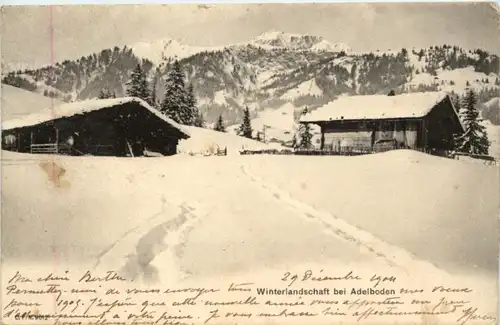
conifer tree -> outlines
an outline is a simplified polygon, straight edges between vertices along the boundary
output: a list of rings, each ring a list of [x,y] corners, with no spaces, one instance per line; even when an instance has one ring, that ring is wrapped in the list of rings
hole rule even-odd
[[[187,103],[188,101],[190,108],[191,106],[192,118],[192,125],[198,127],[205,127],[205,123],[203,114],[201,112],[197,106],[196,98],[194,94],[194,90],[192,84],[190,84],[188,88],[188,94]]]
[[[142,68],[140,64],[137,64],[132,73],[129,81],[127,84],[127,95],[132,97],[136,97],[142,99],[151,104],[151,100],[146,78],[146,75]]]
[[[104,99],[108,98],[107,95],[107,90],[101,90],[99,93],[99,94],[97,98],[100,99]],[[45,96],[45,93],[44,94]]]
[[[203,120],[203,118],[201,115],[197,106],[196,97],[195,97],[193,85],[190,83],[187,89],[186,94],[186,104],[188,105],[189,111],[190,112],[186,112],[187,119],[189,120],[187,124],[192,125],[199,126],[203,126],[201,125],[195,125],[200,123],[200,119]]]
[[[165,85],[165,94],[160,110],[170,118],[177,122],[182,124],[191,125],[193,120],[191,109],[188,104],[183,71],[178,61],[176,60],[173,65],[172,69],[168,73]]]
[[[297,139],[297,135],[295,133],[292,138],[292,144],[291,144],[294,149],[297,149],[299,146]]]
[[[156,108],[158,108],[158,102],[156,89],[158,78],[158,76],[156,72],[155,71],[151,88],[151,105]]]
[[[303,124],[301,123],[299,127],[299,134],[300,138],[299,147],[303,149],[310,149],[312,146],[312,137],[311,128],[308,122]]]
[[[101,90],[98,96],[98,99],[105,99],[112,98],[116,98],[116,96],[115,92],[110,90],[106,88],[106,89]]]
[[[451,95],[451,99],[456,111],[456,112],[460,114],[461,106],[461,99],[459,95],[454,93]]]
[[[461,104],[461,115],[465,131],[464,133],[460,135],[455,139],[456,143],[456,151],[464,153],[484,155],[488,155],[489,147],[490,144],[485,127],[479,123],[483,120],[479,118],[479,112],[476,107],[477,101],[476,95],[472,89],[469,89],[466,93]]]
[[[225,128],[223,120],[222,115],[220,115],[215,125],[214,130],[217,131],[221,132],[225,132]]]
[[[197,115],[195,117],[194,123],[193,125],[197,127],[205,127],[205,123],[204,118],[202,113],[198,111]]]
[[[238,131],[238,135],[248,138],[252,138],[252,135],[253,131],[251,125],[250,115],[248,107],[246,107],[244,111],[243,121]]]
[[[312,147],[312,137],[311,128],[309,124],[307,123],[299,123],[297,131],[294,136],[293,139],[294,145],[293,143],[294,148],[297,148],[308,149]],[[301,112],[301,115],[307,115],[309,111],[307,107]]]
[[[156,89],[155,85],[153,85],[151,91],[151,105],[156,108],[157,108],[157,102]]]

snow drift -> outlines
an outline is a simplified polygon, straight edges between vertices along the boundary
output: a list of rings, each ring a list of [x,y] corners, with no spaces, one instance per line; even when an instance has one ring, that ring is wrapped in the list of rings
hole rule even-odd
[[[220,132],[204,128],[188,126],[182,126],[190,135],[190,139],[183,140],[179,143],[178,150],[179,154],[206,155],[215,154],[219,150],[223,150],[227,148],[228,155],[240,154],[238,153],[244,149],[250,150],[267,149],[276,148],[278,149],[282,146],[266,144],[261,142],[225,132]]]
[[[157,158],[96,158],[41,156],[3,152],[2,177],[2,263],[11,268],[21,265],[52,268],[56,265],[81,269],[89,265],[104,269],[117,269],[140,282],[213,284],[231,280],[237,281],[259,279],[270,284],[286,270],[322,269],[343,272],[350,269],[363,274],[374,272],[395,274],[401,282],[412,287],[429,286],[435,283],[474,288],[471,298],[485,311],[494,311],[496,304],[494,300],[497,268],[496,216],[498,204],[498,169],[473,165],[405,150],[388,153],[354,157],[253,156],[205,157],[176,156]],[[226,141],[233,138],[221,133]]]
[[[15,87],[9,85],[1,84],[1,91],[0,95],[1,101],[1,108],[2,120],[9,120],[17,118],[40,111],[42,109],[57,106],[63,103],[59,100],[43,96],[39,94]]]

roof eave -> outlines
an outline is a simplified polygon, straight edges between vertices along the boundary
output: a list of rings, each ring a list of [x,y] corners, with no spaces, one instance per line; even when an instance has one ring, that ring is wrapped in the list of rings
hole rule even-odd
[[[338,122],[351,122],[370,121],[391,120],[406,120],[413,119],[411,120],[421,119],[427,116],[428,114],[427,112],[426,114],[421,116],[403,117],[390,117],[374,118],[370,118],[348,119],[335,119],[325,120],[303,121],[299,121],[299,123],[312,123],[317,124],[321,123]]]

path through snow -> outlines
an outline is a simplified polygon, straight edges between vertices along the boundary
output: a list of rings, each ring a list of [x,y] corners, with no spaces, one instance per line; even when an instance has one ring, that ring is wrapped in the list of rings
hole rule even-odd
[[[147,219],[145,224],[128,231],[97,257],[96,267],[106,269],[110,267],[116,268],[117,265],[122,265],[118,272],[128,279],[146,283],[156,283],[160,281],[160,273],[155,261],[161,255],[162,272],[168,269],[168,274],[164,274],[169,280],[175,282],[188,275],[179,266],[178,259],[182,256],[184,247],[186,243],[186,238],[197,222],[200,216],[197,208],[190,203],[180,202],[173,203],[171,197],[168,201],[162,196],[162,207],[160,211]]]
[[[419,260],[412,254],[396,246],[387,243],[368,232],[351,225],[337,216],[331,214],[327,212],[319,210],[301,201],[294,198],[287,192],[269,183],[254,174],[242,163],[240,167],[243,174],[247,176],[250,181],[257,183],[260,187],[278,200],[292,207],[300,212],[304,217],[312,219],[322,224],[325,229],[344,241],[353,243],[361,249],[359,250],[365,250],[384,260],[390,266],[395,266],[410,276],[410,270],[419,270],[416,272],[432,272],[431,274],[439,273],[443,276],[449,276],[446,272],[438,268],[429,262]]]

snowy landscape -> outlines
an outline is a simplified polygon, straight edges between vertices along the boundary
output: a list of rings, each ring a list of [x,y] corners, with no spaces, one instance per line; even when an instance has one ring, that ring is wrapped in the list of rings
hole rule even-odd
[[[76,272],[87,269],[97,274],[113,270],[142,289],[163,286],[205,287],[222,283],[259,282],[271,287],[287,272],[353,272],[367,278],[375,274],[392,274],[399,282],[383,285],[398,290],[434,287],[432,294],[412,295],[430,307],[429,315],[364,321],[368,324],[493,324],[498,307],[498,231],[500,135],[500,89],[499,56],[494,51],[448,43],[446,38],[438,45],[399,46],[395,49],[360,49],[328,37],[273,28],[249,38],[213,45],[187,45],[166,32],[164,38],[136,40],[95,51],[82,48],[80,56],[42,66],[24,65],[2,59],[1,105],[2,139],[1,257],[3,282],[7,273]],[[434,316],[431,301],[447,298],[457,311]],[[168,321],[154,323],[144,315],[136,319],[99,324],[175,324]],[[218,324],[256,324],[261,320],[244,321],[221,320]],[[304,324],[309,319],[289,316],[285,323]],[[359,324],[359,320],[335,318],[336,323]],[[3,287],[2,300],[11,301],[11,290]],[[206,304],[192,314],[208,315]],[[188,324],[204,323],[199,317]],[[327,317],[316,322],[331,324]],[[261,324],[279,324],[274,319]],[[478,307],[472,312],[462,306]]]

